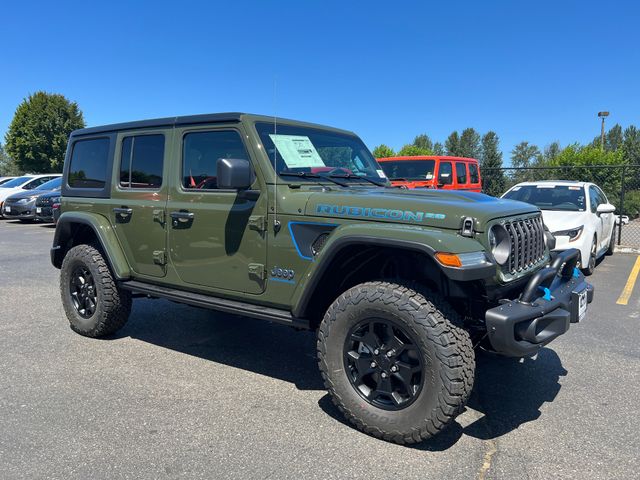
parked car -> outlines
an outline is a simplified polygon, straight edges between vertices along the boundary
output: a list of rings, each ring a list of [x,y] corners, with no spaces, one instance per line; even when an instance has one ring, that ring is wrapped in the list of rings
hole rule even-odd
[[[595,268],[596,260],[606,253],[612,254],[614,249],[616,234],[614,226],[615,220],[614,216],[615,206],[609,203],[603,191],[594,183],[569,181],[541,181],[519,183],[506,192],[501,198],[522,201],[536,206],[541,209],[544,222],[556,239],[555,251],[576,248],[581,252],[580,264],[585,274],[590,275]]]
[[[50,222],[56,222],[59,214],[61,196],[60,189],[45,193],[37,197],[35,204],[35,216],[38,221],[49,223]]]
[[[0,186],[0,217],[4,216],[5,209],[4,208],[4,203],[7,198],[15,193],[16,193],[26,190],[32,190],[53,179],[60,177],[60,174],[44,174],[36,175],[28,174],[13,179],[1,185]]]
[[[464,190],[480,192],[482,188],[479,165],[476,159],[470,158],[447,156],[395,156],[397,157],[379,158],[377,160],[386,175],[394,186],[402,186],[410,189],[419,188],[427,188],[451,190]]]
[[[622,224],[623,225],[627,225],[629,222],[629,217],[626,215],[616,215],[616,219],[615,221],[616,225],[619,225],[621,222]]]
[[[36,219],[36,203],[37,199],[40,195],[54,191],[59,195],[62,179],[61,177],[57,177],[30,190],[23,190],[13,194],[5,199],[3,207],[3,214],[5,218],[12,219],[18,219],[22,222],[30,222]]]
[[[367,433],[398,443],[417,443],[439,432],[462,411],[472,389],[475,370],[474,343],[506,356],[531,356],[583,318],[595,292],[575,266],[580,252],[572,248],[551,259],[540,212],[535,206],[472,193],[392,188],[363,142],[349,131],[278,118],[276,131],[273,118],[235,112],[151,120],[83,129],[71,133],[64,166],[62,208],[51,248],[51,263],[60,270],[61,302],[72,330],[89,338],[111,335],[126,324],[136,297],[161,298],[317,331],[318,366],[332,399],[350,422]]]
[[[17,177],[9,176],[8,176],[6,177],[0,177],[0,186]]]

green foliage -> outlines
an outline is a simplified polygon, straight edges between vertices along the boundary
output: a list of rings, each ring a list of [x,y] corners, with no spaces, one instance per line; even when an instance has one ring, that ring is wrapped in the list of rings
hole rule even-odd
[[[621,147],[626,164],[636,165],[640,164],[640,131],[634,126],[630,126],[624,130],[624,139]]]
[[[445,142],[445,149],[447,155],[455,156],[459,156],[460,148],[460,139],[457,131],[453,131],[449,136]]]
[[[423,150],[427,150],[431,152],[433,151],[433,143],[429,137],[425,134],[420,134],[422,135],[419,135],[414,138],[413,145]]]
[[[399,156],[416,156],[429,155],[433,155],[432,150],[424,148],[412,144],[408,144],[403,146],[401,150],[398,153]]]
[[[623,205],[622,214],[628,215],[631,218],[636,218],[640,216],[640,190],[633,190],[625,192],[624,204]]]
[[[444,155],[445,153],[444,147],[440,142],[436,142],[435,144],[434,142],[433,149],[434,155]]]
[[[460,137],[458,152],[458,156],[479,159],[481,152],[481,138],[478,132],[477,132],[472,128],[465,128]]]
[[[61,172],[69,134],[74,130],[85,126],[83,116],[77,104],[68,100],[64,96],[40,91],[31,95],[18,106],[5,138],[7,152],[14,160],[17,168],[22,172],[38,173]]]
[[[483,191],[489,195],[498,197],[504,193],[506,189],[506,181],[504,173],[502,169],[503,165],[502,157],[502,153],[499,149],[499,139],[497,134],[493,131],[489,131],[482,137],[481,144],[481,149],[480,162],[483,186]]]
[[[545,147],[543,154],[544,161],[547,163],[557,157],[562,150],[560,146],[559,142],[555,141]]]
[[[0,143],[0,176],[15,176],[19,174],[18,168],[13,160],[8,156],[3,147]]]
[[[540,166],[543,161],[541,157],[541,153],[538,147],[529,143],[528,141],[523,141],[515,146],[511,153],[511,163],[513,168],[523,168],[524,170],[516,170],[512,171],[512,178],[514,183],[526,181],[539,180],[538,175],[535,174],[533,170],[526,170],[528,167]]]
[[[375,158],[384,158],[391,157],[395,156],[395,153],[392,148],[384,144],[379,145],[373,149],[373,154]]]

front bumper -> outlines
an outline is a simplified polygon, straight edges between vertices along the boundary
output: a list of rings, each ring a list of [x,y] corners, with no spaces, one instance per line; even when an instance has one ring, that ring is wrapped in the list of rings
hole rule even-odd
[[[524,289],[519,299],[508,301],[497,307],[488,310],[485,315],[488,338],[493,349],[502,355],[519,357],[533,354],[569,329],[570,323],[579,322],[579,297],[586,292],[587,303],[591,303],[594,295],[593,286],[587,283],[576,266],[581,254],[578,249],[570,249],[559,253],[550,266],[540,270],[533,275]]]
[[[3,206],[3,210],[2,213],[4,217],[9,219],[13,218],[18,219],[35,219],[36,215],[35,213],[36,209],[34,203],[18,204],[8,204],[6,201]],[[11,211],[6,211],[8,207]]]

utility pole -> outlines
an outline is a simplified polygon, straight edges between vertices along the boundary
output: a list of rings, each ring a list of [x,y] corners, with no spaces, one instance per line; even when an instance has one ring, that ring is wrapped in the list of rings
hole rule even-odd
[[[610,115],[608,111],[600,111],[602,112],[598,112],[598,117],[602,118],[601,129],[601,147],[604,151],[604,147],[605,127],[605,118]]]

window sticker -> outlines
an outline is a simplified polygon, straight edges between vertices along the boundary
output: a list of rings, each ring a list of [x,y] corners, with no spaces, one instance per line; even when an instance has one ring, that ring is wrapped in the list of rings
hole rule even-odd
[[[379,169],[375,171],[377,172],[377,173],[380,178],[386,178],[386,176],[383,170]]]
[[[308,136],[291,135],[269,134],[269,136],[274,143],[278,151],[289,168],[324,167],[324,163]]]

